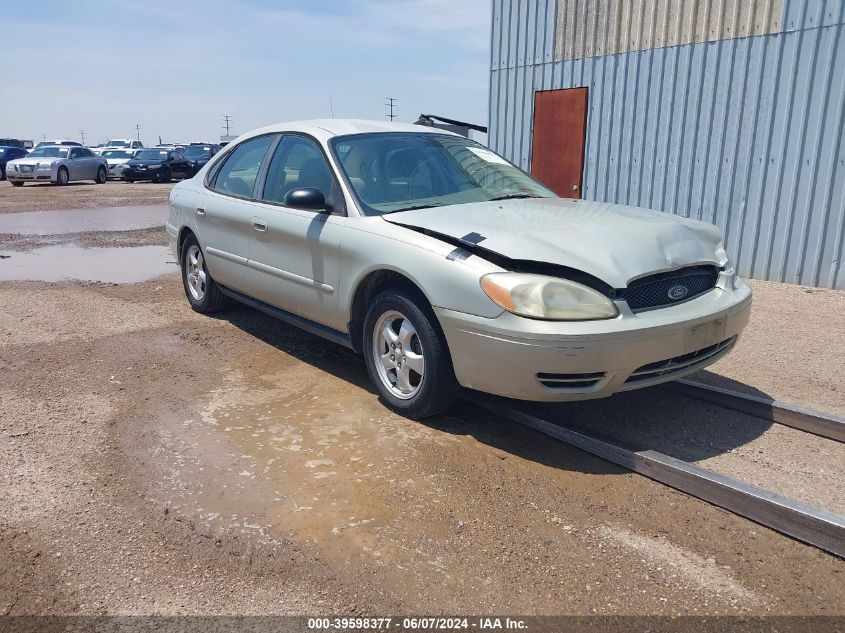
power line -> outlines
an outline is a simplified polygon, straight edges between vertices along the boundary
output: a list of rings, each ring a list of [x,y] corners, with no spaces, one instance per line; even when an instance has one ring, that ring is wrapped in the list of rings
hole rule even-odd
[[[221,116],[224,118],[224,126],[223,126],[226,131],[226,136],[230,136],[230,126],[231,116],[225,114]]]
[[[396,115],[394,113],[394,103],[397,99],[388,97],[385,105],[389,107],[389,113],[386,117],[393,121]]]

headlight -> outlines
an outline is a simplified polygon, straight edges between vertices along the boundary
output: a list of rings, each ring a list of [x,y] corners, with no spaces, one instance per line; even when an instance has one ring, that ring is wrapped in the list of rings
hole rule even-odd
[[[589,320],[614,318],[618,313],[616,306],[608,297],[582,284],[559,278],[536,274],[516,273],[505,272],[485,274],[481,279],[481,286],[486,295],[502,308],[517,315],[546,320]]]

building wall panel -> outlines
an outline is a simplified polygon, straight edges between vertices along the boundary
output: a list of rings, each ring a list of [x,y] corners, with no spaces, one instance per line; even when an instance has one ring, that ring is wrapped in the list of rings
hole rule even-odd
[[[687,0],[687,14],[679,13],[677,0],[559,0],[493,0],[491,72],[490,145],[525,169],[529,169],[534,90],[588,86],[589,96],[583,197],[662,209],[668,212],[716,223],[724,231],[727,247],[743,276],[845,289],[842,261],[845,234],[845,3],[840,0]]]

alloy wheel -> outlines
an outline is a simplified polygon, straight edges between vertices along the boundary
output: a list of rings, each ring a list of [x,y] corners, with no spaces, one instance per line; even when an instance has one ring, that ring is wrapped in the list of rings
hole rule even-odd
[[[192,244],[187,250],[185,256],[185,273],[187,282],[187,286],[192,298],[196,301],[202,301],[206,291],[206,284],[207,276],[204,267],[204,260],[202,252],[196,244]]]
[[[372,352],[375,365],[379,377],[384,386],[398,399],[411,399],[419,392],[424,380],[425,362],[422,346],[416,330],[410,320],[400,312],[391,310],[381,315],[374,326]]]

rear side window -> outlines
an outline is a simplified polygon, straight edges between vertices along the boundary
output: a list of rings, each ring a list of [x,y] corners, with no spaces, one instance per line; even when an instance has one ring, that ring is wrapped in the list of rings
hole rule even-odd
[[[243,197],[251,197],[258,174],[269,148],[275,139],[275,135],[266,135],[243,142],[231,151],[213,181],[212,189],[221,193]]]

